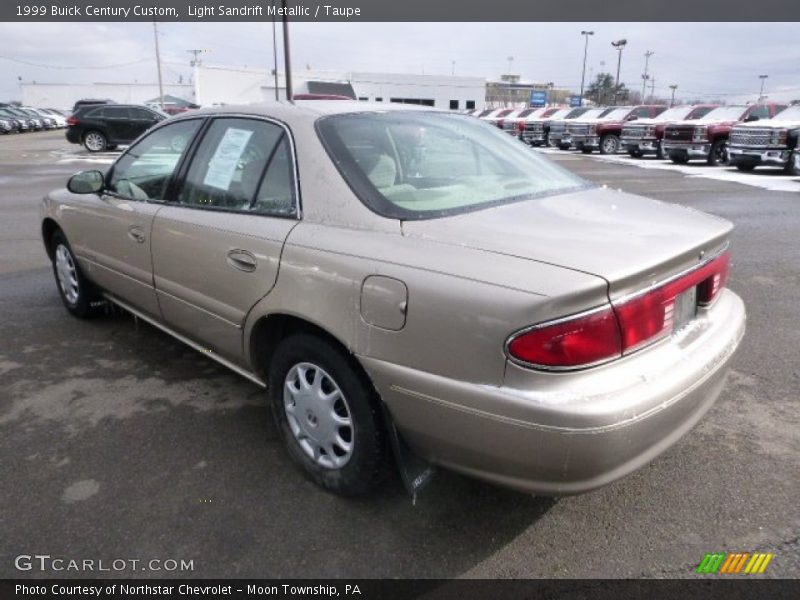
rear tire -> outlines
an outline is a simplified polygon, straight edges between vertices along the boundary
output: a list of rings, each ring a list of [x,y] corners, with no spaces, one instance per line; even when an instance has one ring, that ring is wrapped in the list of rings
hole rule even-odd
[[[586,154],[590,154],[592,153],[592,149],[585,146],[582,146],[580,149],[582,153]]]
[[[378,396],[368,379],[351,356],[323,336],[299,332],[280,341],[269,368],[268,393],[274,417],[290,456],[317,485],[336,494],[351,496],[366,493],[377,486],[385,473],[389,447]]]
[[[745,172],[751,172],[755,169],[756,165],[747,163],[739,163],[734,166],[740,171]]]
[[[642,157],[644,153],[639,149],[630,149],[628,152],[629,156],[633,158],[640,158]]]
[[[789,175],[794,176],[800,176],[800,153],[797,148],[795,150],[789,158],[789,160],[785,168],[785,172]]]
[[[96,130],[92,130],[85,133],[83,139],[83,144],[90,153],[102,152],[108,148],[108,141],[104,134]]]
[[[104,303],[96,287],[83,275],[66,238],[61,230],[56,230],[51,238],[52,260],[53,271],[59,293],[64,305],[71,314],[79,318],[86,318],[96,315],[100,306]]]
[[[674,164],[683,165],[688,164],[689,160],[688,156],[680,154],[670,154],[669,158]]]

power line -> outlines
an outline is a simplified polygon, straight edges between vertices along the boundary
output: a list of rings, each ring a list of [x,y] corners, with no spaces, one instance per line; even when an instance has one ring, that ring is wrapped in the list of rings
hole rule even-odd
[[[52,65],[23,60],[8,56],[0,55],[0,59],[35,67],[59,70],[71,70],[94,69],[107,69],[124,67],[138,64],[149,61],[151,59],[145,58],[130,62],[106,65],[86,66]]]

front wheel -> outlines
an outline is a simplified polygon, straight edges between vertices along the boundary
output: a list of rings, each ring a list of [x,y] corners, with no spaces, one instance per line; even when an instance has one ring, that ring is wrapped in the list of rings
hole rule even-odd
[[[744,172],[750,172],[754,170],[756,165],[749,163],[739,163],[735,165],[737,169],[738,170]]]
[[[633,158],[641,158],[644,154],[642,150],[637,148],[632,148],[628,150],[628,152],[629,156]]]
[[[616,154],[619,148],[619,137],[612,134],[608,134],[603,136],[600,142],[600,154]]]
[[[707,161],[710,166],[723,165],[728,162],[727,144],[727,140],[721,139],[717,139],[712,145]]]
[[[83,142],[85,147],[89,152],[94,153],[103,151],[107,149],[108,145],[107,139],[104,134],[98,131],[89,131],[84,136]]]
[[[800,152],[796,149],[791,155],[787,164],[785,170],[788,175],[796,176],[800,176]]]
[[[314,482],[328,491],[347,496],[362,494],[376,487],[383,475],[388,454],[388,443],[377,395],[368,379],[360,370],[352,357],[323,337],[304,333],[292,335],[279,343],[269,369],[269,395],[274,417],[290,456]]]
[[[69,312],[75,316],[81,318],[90,317],[96,313],[96,307],[102,303],[102,299],[94,286],[84,277],[67,241],[63,233],[59,230],[54,233],[51,241],[53,270],[59,293],[63,303]]]
[[[684,154],[676,153],[674,154],[670,154],[669,157],[674,164],[683,165],[687,164],[689,161],[689,157]]]

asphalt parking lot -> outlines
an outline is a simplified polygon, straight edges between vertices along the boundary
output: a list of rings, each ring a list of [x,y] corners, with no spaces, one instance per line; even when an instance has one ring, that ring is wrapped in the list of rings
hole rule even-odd
[[[62,307],[39,236],[37,210],[41,196],[78,170],[107,167],[114,155],[89,156],[57,131],[0,137],[0,504],[0,577],[89,576],[93,573],[17,571],[13,560],[21,554],[43,554],[70,559],[171,559],[193,561],[193,572],[169,572],[169,576],[222,577],[691,577],[706,551],[774,552],[766,577],[800,577],[800,432],[800,182],[782,175],[764,175],[771,184],[753,184],[699,165],[690,171],[630,166],[630,160],[548,151],[560,164],[598,183],[693,207],[730,219],[736,224],[730,285],[748,306],[748,331],[721,399],[693,432],[642,470],[595,493],[560,499],[532,498],[441,471],[414,504],[394,477],[375,495],[357,500],[343,500],[319,490],[291,465],[270,419],[261,390],[153,328],[122,314],[78,322]],[[124,570],[119,575],[157,577],[165,572]]]

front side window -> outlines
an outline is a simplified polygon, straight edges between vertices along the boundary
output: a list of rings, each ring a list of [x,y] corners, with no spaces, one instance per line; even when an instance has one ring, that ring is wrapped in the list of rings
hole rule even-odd
[[[220,118],[214,120],[206,132],[193,159],[177,201],[182,204],[207,208],[265,213],[280,215],[295,215],[294,180],[289,139],[284,129],[278,125],[260,120],[236,118]]]
[[[355,193],[372,210],[384,216],[405,219],[433,218],[583,188],[588,184],[540,155],[533,153],[498,129],[489,127],[466,116],[440,113],[392,111],[384,113],[343,114],[324,117],[317,122],[318,131],[329,154]]]
[[[748,116],[751,117],[757,117],[760,119],[770,119],[770,111],[768,106],[762,105],[763,106],[758,106],[751,110]]]
[[[118,195],[137,200],[164,200],[169,182],[178,163],[188,144],[202,124],[200,118],[171,123],[156,130],[128,149],[117,162],[111,172],[107,186],[110,191]]]

